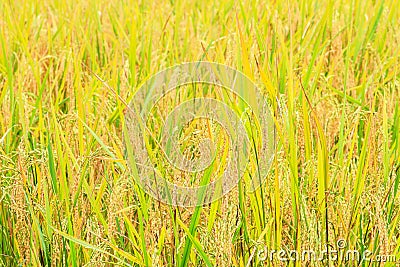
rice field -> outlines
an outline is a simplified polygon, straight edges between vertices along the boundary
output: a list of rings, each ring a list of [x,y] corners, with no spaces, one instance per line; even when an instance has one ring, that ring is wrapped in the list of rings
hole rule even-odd
[[[260,1],[240,0],[98,1],[2,0],[0,4],[0,266],[400,266],[400,1],[332,0]],[[246,166],[239,181],[226,193],[202,205],[171,205],[158,199],[141,185],[142,176],[134,168],[139,165],[136,150],[138,144],[129,139],[129,117],[138,112],[134,108],[136,94],[156,73],[183,63],[200,61],[222,64],[243,73],[262,93],[273,123],[274,136],[273,159],[259,186],[250,190],[260,168],[267,168],[259,159],[257,152],[262,138],[256,134],[251,139],[253,148],[245,156]],[[145,145],[153,169],[166,181],[186,187],[194,187],[216,181],[228,164],[231,137],[221,124],[206,118],[195,119],[184,125],[177,137],[178,154],[189,160],[202,159],[204,140],[212,140],[215,152],[209,166],[200,172],[183,172],[164,158],[159,146],[162,125],[173,106],[201,95],[227,102],[228,96],[211,85],[188,85],[175,95],[166,93],[154,108],[144,126],[153,135],[145,135]],[[259,128],[253,121],[262,120],[267,113],[250,114],[244,128],[247,133]],[[246,108],[237,98],[226,105],[235,113]]]

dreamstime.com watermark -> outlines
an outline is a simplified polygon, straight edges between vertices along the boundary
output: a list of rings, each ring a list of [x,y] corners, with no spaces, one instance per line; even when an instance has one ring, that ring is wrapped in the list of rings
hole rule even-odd
[[[208,62],[190,62],[166,69],[149,78],[137,91],[130,103],[125,117],[124,132],[127,159],[135,180],[148,194],[165,203],[180,206],[200,206],[216,200],[226,194],[235,186],[245,173],[249,173],[250,182],[246,188],[250,191],[256,190],[266,178],[275,150],[275,136],[273,119],[265,94],[244,74],[226,65]],[[184,155],[182,143],[182,132],[191,122],[204,118],[221,127],[228,138],[229,152],[217,154],[220,143],[214,144],[213,138],[203,138],[198,145],[200,157],[188,157]],[[184,172],[201,181],[194,186],[185,186],[171,182],[166,173],[172,169],[179,173]],[[218,169],[222,164],[225,169],[213,173],[218,177],[207,180],[207,169]],[[248,164],[252,160],[257,164]]]
[[[268,249],[268,247],[260,245],[256,246],[253,254],[259,262],[331,262],[355,262],[359,263],[366,262],[389,263],[394,263],[398,262],[395,255],[387,254],[378,254],[368,249],[362,250],[352,249],[348,249],[346,241],[340,238],[337,242],[336,247],[329,246],[325,246],[325,248],[320,250],[307,249],[297,250],[275,249]]]

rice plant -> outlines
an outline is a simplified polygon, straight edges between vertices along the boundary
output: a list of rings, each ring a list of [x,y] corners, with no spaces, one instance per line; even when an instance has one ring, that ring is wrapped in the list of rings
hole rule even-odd
[[[233,0],[211,1],[194,0],[144,1],[37,1],[4,1],[0,6],[0,266],[373,266],[397,266],[400,262],[400,20],[399,0],[376,1],[348,0],[328,1],[305,0],[289,1]],[[243,73],[263,93],[272,117],[275,137],[274,154],[269,171],[262,177],[257,177],[257,169],[261,167],[254,148],[247,158],[248,165],[241,178],[228,193],[203,205],[188,207],[167,204],[154,197],[140,185],[132,156],[137,144],[126,142],[126,119],[135,111],[130,108],[136,93],[154,74],[182,63],[201,61],[222,64]],[[210,85],[189,85],[174,95],[166,93],[144,125],[152,134],[146,137],[146,147],[152,166],[167,181],[188,187],[206,184],[217,179],[227,165],[230,135],[217,122],[207,119],[192,120],[177,134],[179,153],[191,160],[201,158],[201,144],[204,139],[214,142],[215,157],[204,171],[190,174],[181,172],[164,159],[158,145],[166,115],[172,107],[199,94],[226,102],[232,111],[244,110],[244,104]],[[257,128],[250,116],[245,131],[250,132]],[[256,190],[248,190],[257,178],[264,180]],[[255,133],[252,148],[258,147],[260,139]]]

